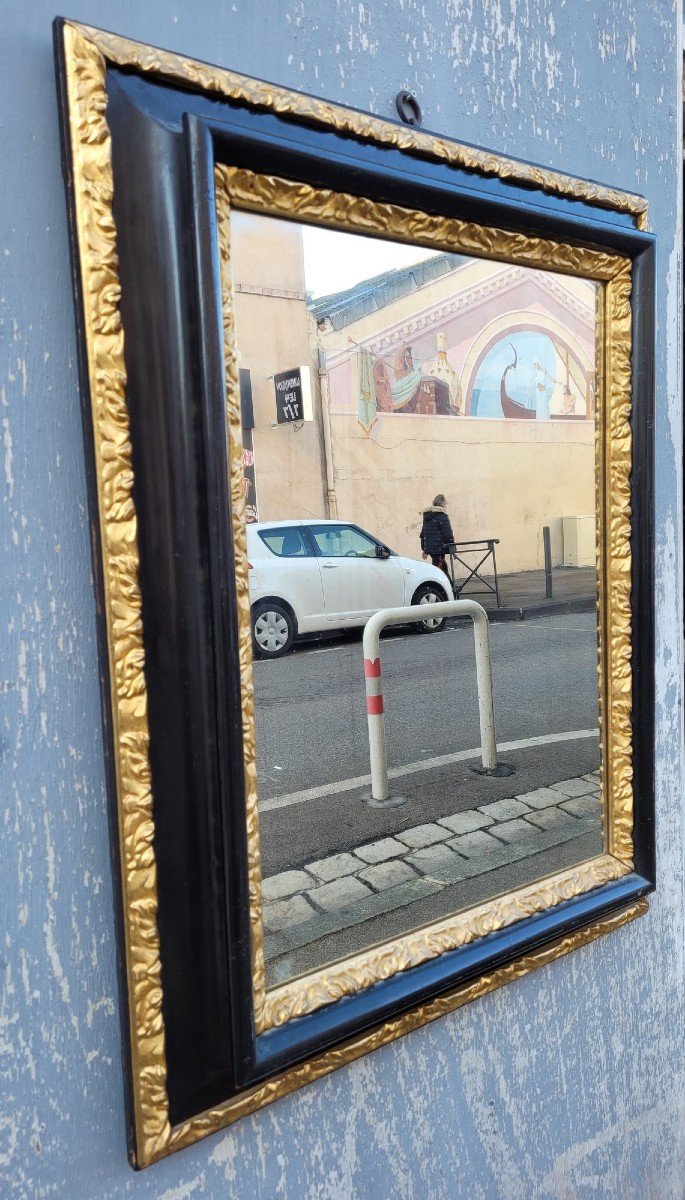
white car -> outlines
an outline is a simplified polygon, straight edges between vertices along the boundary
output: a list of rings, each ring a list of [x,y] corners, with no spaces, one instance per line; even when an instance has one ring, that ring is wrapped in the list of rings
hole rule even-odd
[[[428,562],[402,557],[353,523],[327,520],[291,520],[247,525],[248,571],[254,649],[263,658],[275,658],[286,653],[297,636],[362,626],[376,610],[453,599],[453,591],[445,573]],[[431,633],[441,628],[445,620],[438,618],[416,623],[417,631]]]

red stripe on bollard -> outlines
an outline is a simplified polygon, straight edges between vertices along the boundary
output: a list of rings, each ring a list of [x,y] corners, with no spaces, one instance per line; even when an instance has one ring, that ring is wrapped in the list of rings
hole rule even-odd
[[[364,658],[364,673],[366,678],[379,678],[381,675],[381,663],[380,658],[372,659],[368,659]]]
[[[376,696],[368,696],[366,702],[367,714],[372,715],[380,715],[384,713],[383,695],[378,695]]]

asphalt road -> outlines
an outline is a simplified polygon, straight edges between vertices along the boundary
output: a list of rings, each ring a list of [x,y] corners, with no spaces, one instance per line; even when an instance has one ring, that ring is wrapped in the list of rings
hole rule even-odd
[[[598,726],[596,618],[591,612],[490,626],[498,744],[517,743],[501,757],[517,768],[511,779],[486,780],[470,772],[478,757],[451,765],[430,760],[462,751],[477,751],[480,743],[473,637],[470,622],[431,636],[398,631],[381,639],[388,764],[399,772],[392,785],[410,797],[406,806],[391,810],[370,809],[363,801],[368,788],[341,785],[369,773],[368,744],[361,635],[302,646],[281,660],[254,663],[261,837],[264,872],[268,875],[441,815],[469,808],[597,769],[599,759],[598,740],[588,733]],[[582,737],[561,741],[545,740],[566,733],[583,733]]]
[[[308,647],[277,661],[255,663],[258,766],[261,799],[368,773],[369,765],[362,648],[360,639]],[[579,614],[490,626],[497,736],[499,741],[529,738],[561,731],[591,729],[598,725],[595,615]],[[381,644],[388,766],[392,767],[480,745],[473,633],[469,624],[431,635],[406,634],[384,637]]]

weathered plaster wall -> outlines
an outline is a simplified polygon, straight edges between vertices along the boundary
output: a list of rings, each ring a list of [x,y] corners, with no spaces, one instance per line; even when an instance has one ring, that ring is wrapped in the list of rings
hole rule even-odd
[[[288,515],[326,517],[325,478],[322,420],[317,396],[315,419],[299,427],[295,437],[293,425],[271,426],[276,417],[273,375],[300,365],[309,365],[314,389],[318,378],[310,344],[310,323],[307,309],[302,241],[299,227],[291,222],[269,220],[255,214],[235,212],[231,216],[231,247],[233,278],[235,282],[235,330],[239,367],[250,371],[254,419],[253,444],[255,458],[256,494],[260,520],[279,520]]]
[[[593,514],[595,502],[594,463],[594,427],[591,422],[529,421],[420,416],[382,416],[372,438],[366,438],[356,415],[333,413],[331,418],[338,514],[356,522],[400,553],[412,557],[418,556],[422,513],[438,489],[445,491],[454,534],[461,541],[498,537],[497,566],[501,574],[544,567],[543,525],[551,526],[553,564],[563,563],[562,517]]]
[[[226,1133],[136,1176],[126,1166],[107,822],[105,812],[92,595],[65,218],[60,173],[50,31],[55,2],[5,3],[0,58],[0,121],[3,155],[0,209],[3,465],[2,660],[2,1065],[7,1077],[0,1117],[0,1191],[5,1198],[181,1200],[194,1196],[252,1198],[467,1197],[471,1200],[608,1197],[681,1198],[685,1169],[682,772],[680,610],[680,329],[678,13],[672,0],[461,0],[397,0],[392,5],[351,0],[204,0],[203,5],[162,0],[75,0],[70,15],[254,74],[386,114],[400,85],[418,88],[428,128],[647,193],[659,241],[657,383],[657,777],[660,886],[647,918],[265,1110]]]

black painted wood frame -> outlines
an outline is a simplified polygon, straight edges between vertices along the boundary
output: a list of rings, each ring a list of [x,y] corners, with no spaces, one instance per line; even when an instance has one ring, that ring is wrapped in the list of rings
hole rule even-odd
[[[164,1013],[170,1118],[173,1125],[231,1097],[260,1080],[631,903],[654,887],[653,788],[653,582],[652,445],[654,237],[636,230],[629,216],[382,147],[299,121],[163,84],[135,72],[109,67],[107,79],[129,407],[135,479],[154,806]],[[635,873],[260,1035],[255,1034],[252,1010],[240,686],[224,403],[221,296],[214,194],[215,160],[404,206],[621,253],[633,259],[633,625],[635,817]],[[97,511],[86,363],[81,350],[81,377],[93,513]],[[62,96],[66,175],[69,169],[66,99]],[[96,575],[102,588],[98,538],[93,536]],[[83,335],[82,307],[75,273],[76,310]],[[105,632],[101,629],[102,663],[107,663]],[[103,665],[103,695],[107,697],[107,668]]]

